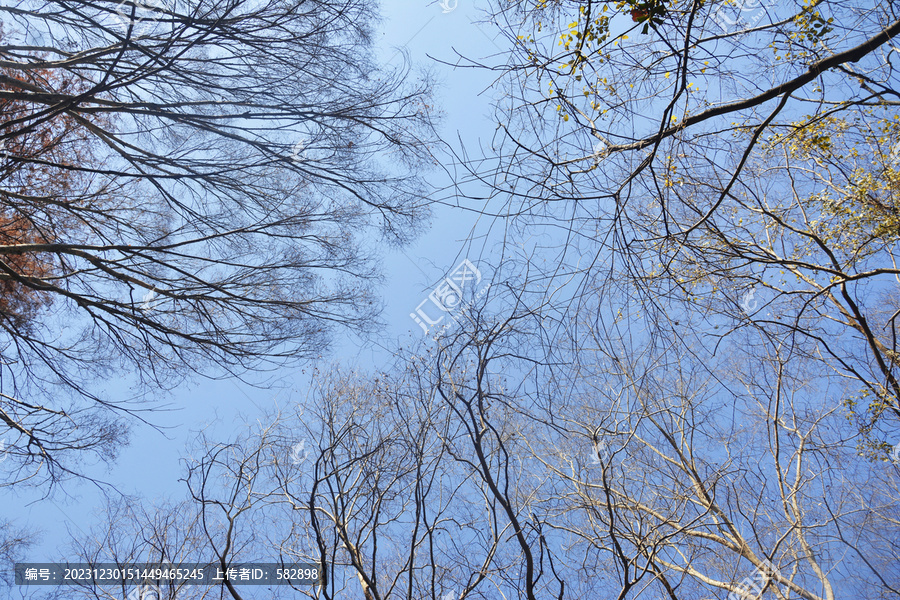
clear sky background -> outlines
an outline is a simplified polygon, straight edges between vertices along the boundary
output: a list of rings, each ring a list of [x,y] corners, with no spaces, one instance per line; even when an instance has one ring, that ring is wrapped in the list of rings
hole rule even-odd
[[[85,469],[92,476],[109,483],[123,493],[151,499],[181,499],[185,492],[181,462],[187,444],[202,427],[215,439],[227,440],[247,422],[277,406],[286,407],[306,397],[312,365],[283,370],[251,379],[268,381],[270,389],[255,387],[236,380],[209,380],[196,378],[158,400],[171,410],[150,414],[151,421],[164,429],[163,433],[135,422],[131,445],[123,451],[111,470],[100,464]],[[497,124],[491,119],[492,78],[485,70],[455,69],[429,58],[455,63],[459,55],[482,60],[500,52],[504,42],[493,28],[475,23],[484,17],[473,0],[446,0],[447,13],[436,0],[387,0],[381,3],[382,25],[377,39],[381,64],[402,65],[405,53],[414,69],[428,69],[436,76],[435,105],[444,114],[439,134],[459,151],[458,137],[470,149],[489,145]],[[467,255],[467,241],[474,227],[484,226],[474,213],[435,205],[430,227],[412,244],[400,250],[382,249],[385,284],[382,289],[386,330],[373,342],[337,329],[333,349],[322,357],[325,365],[333,362],[367,371],[388,368],[394,363],[396,348],[424,343],[422,331],[409,315],[439,281],[466,257],[478,264],[478,256]],[[100,518],[104,503],[103,492],[94,485],[69,481],[49,498],[42,498],[41,490],[4,490],[4,514],[16,520],[16,524],[40,531],[42,540],[27,553],[27,560],[35,562],[68,558],[62,549],[70,531],[74,534],[85,532]],[[132,396],[122,381],[110,381],[106,390],[112,397]],[[443,169],[435,169],[431,183],[438,189],[447,189],[451,183]]]

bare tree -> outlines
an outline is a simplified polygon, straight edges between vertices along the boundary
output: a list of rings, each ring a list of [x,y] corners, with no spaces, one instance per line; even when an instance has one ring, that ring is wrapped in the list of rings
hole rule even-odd
[[[472,161],[471,174],[494,189],[505,204],[486,209],[514,232],[493,256],[510,285],[512,338],[495,349],[522,361],[494,371],[527,373],[513,403],[532,427],[525,436],[555,484],[542,495],[547,526],[574,538],[569,561],[583,566],[565,580],[592,591],[597,567],[614,572],[608,590],[621,596],[700,597],[741,593],[742,577],[760,573],[765,582],[758,592],[775,597],[830,598],[850,590],[871,597],[893,597],[898,579],[884,531],[896,531],[897,469],[885,459],[897,442],[896,337],[896,85],[893,70],[898,23],[894,6],[821,2],[790,4],[628,2],[554,2],[496,4],[491,18],[508,36],[513,49],[501,67],[511,99],[499,104],[494,170]],[[539,234],[541,245],[516,247]],[[473,325],[475,340],[491,328]]]
[[[15,563],[23,558],[25,550],[35,542],[35,534],[25,529],[17,527],[10,521],[5,520],[0,523],[0,561],[4,566],[0,572],[0,579],[5,587],[10,587],[14,585],[14,574],[11,568]]]
[[[135,565],[158,565],[162,568],[188,570],[189,566],[214,564],[204,538],[195,506],[188,502],[173,503],[159,502],[155,506],[141,502],[139,498],[123,496],[109,501],[85,535],[73,538],[64,559],[60,562],[74,564],[106,565],[125,573]],[[108,574],[101,579],[88,580],[70,580],[57,587],[51,588],[47,596],[51,598],[76,598],[98,600],[140,600],[153,597],[157,600],[201,600],[205,598],[222,597],[220,590],[193,584],[189,579],[180,580],[166,576],[158,577],[153,576],[139,580],[127,578],[117,581],[109,578]]]
[[[199,507],[209,546],[223,563],[229,563],[238,549],[251,547],[287,563],[317,564],[324,575],[320,586],[295,586],[296,591],[316,598],[341,598],[349,594],[374,600],[400,598],[491,597],[484,589],[499,570],[494,564],[502,534],[484,514],[482,504],[490,499],[466,482],[467,469],[449,458],[445,443],[446,411],[431,393],[408,384],[412,381],[388,375],[371,383],[335,370],[320,374],[320,386],[296,416],[277,415],[269,424],[228,444],[200,443],[201,454],[190,464],[187,480],[195,506]],[[228,588],[233,597],[240,598],[240,590]]]
[[[333,325],[367,329],[378,309],[371,287],[378,280],[370,248],[373,231],[390,243],[401,243],[413,236],[428,204],[420,172],[429,156],[432,112],[426,78],[411,81],[405,69],[382,68],[372,59],[371,33],[376,17],[372,3],[355,0],[242,2],[237,0],[163,1],[153,4],[124,2],[34,2],[0,6],[4,23],[0,49],[0,138],[4,143],[2,162],[0,274],[4,292],[0,416],[6,426],[18,482],[40,473],[53,479],[74,468],[61,460],[67,451],[93,450],[108,460],[128,437],[121,416],[135,408],[128,400],[102,397],[95,382],[123,372],[135,379],[139,395],[173,384],[190,372],[232,374],[314,356],[323,351]]]
[[[821,406],[828,382],[791,356],[793,346],[762,338],[769,355],[761,359],[759,347],[733,347],[711,354],[693,340],[670,339],[666,346],[648,343],[644,335],[618,336],[604,321],[606,312],[591,306],[575,312],[545,347],[539,340],[547,333],[546,316],[524,303],[509,317],[498,320],[474,312],[466,328],[447,339],[434,369],[455,392],[455,414],[472,432],[469,438],[475,457],[488,440],[493,459],[476,473],[495,491],[521,546],[514,589],[527,598],[530,587],[549,586],[535,596],[576,597],[598,594],[621,598],[700,598],[711,597],[834,598],[849,593],[881,599],[896,596],[900,574],[894,563],[899,467],[861,460],[855,445],[859,437],[840,406]],[[463,386],[450,366],[463,366],[472,375]]]
[[[329,575],[321,597],[438,598],[448,589],[465,597],[576,598],[892,598],[900,588],[897,553],[900,468],[861,454],[877,423],[886,435],[895,422],[893,319],[895,293],[885,283],[896,275],[895,174],[888,149],[895,137],[891,39],[899,28],[893,6],[821,2],[763,8],[757,22],[734,27],[724,3],[622,2],[618,6],[566,1],[499,4],[493,17],[505,27],[516,50],[502,68],[514,101],[500,120],[495,171],[470,170],[509,201],[490,214],[506,219],[508,236],[490,257],[494,272],[491,298],[458,314],[457,322],[393,372],[367,384],[329,374],[330,385],[305,404],[304,415],[232,445],[208,444],[189,472],[193,500],[219,521],[208,537],[221,552],[272,530],[270,547],[319,563]],[[875,405],[863,423],[846,394],[868,388]],[[287,460],[299,437],[307,439],[300,467]],[[268,528],[237,527],[269,509]],[[240,537],[225,541],[231,522]]]
[[[407,361],[403,372],[381,374],[369,381],[333,370],[320,374],[321,385],[298,408],[298,413],[258,422],[229,444],[199,439],[186,475],[202,551],[224,566],[254,557],[318,564],[326,575],[321,586],[295,586],[309,597],[428,598],[554,597],[673,598],[742,597],[827,599],[851,593],[868,598],[891,598],[900,588],[897,553],[898,468],[860,460],[840,409],[821,410],[815,384],[778,352],[760,363],[752,349],[702,357],[692,355],[674,341],[661,353],[651,345],[608,336],[601,326],[578,338],[579,354],[572,354],[566,332],[587,331],[591,313],[579,313],[546,350],[536,343],[540,313],[523,309],[502,320],[473,310],[470,321]],[[241,600],[239,585],[220,591]]]
[[[497,3],[489,17],[509,39],[510,52],[501,66],[470,64],[500,71],[507,99],[497,105],[496,154],[469,162],[471,174],[496,191],[499,200],[485,212],[506,219],[521,240],[562,227],[558,249],[545,279],[536,276],[534,292],[558,287],[555,282],[574,276],[588,289],[597,279],[623,291],[660,318],[659,327],[680,333],[689,313],[719,328],[719,340],[747,327],[795,345],[797,357],[823,362],[843,379],[845,404],[855,411],[859,428],[871,434],[869,445],[883,456],[900,416],[896,348],[896,144],[899,138],[894,118],[897,93],[893,39],[900,30],[895,5],[817,1],[812,3],[642,2],[630,0],[615,5],[580,1]],[[550,256],[546,249],[529,266],[537,270]]]
[[[110,509],[98,531],[75,543],[77,557],[89,562],[128,562],[151,556],[178,564],[195,560],[225,567],[249,561],[314,564],[324,573],[320,584],[273,588],[273,593],[296,593],[315,598],[342,598],[349,595],[374,599],[404,599],[489,598],[514,592],[522,576],[518,569],[525,549],[516,528],[534,526],[513,497],[502,470],[512,465],[494,439],[472,439],[471,418],[460,401],[435,390],[434,385],[465,384],[465,373],[436,379],[428,361],[420,360],[410,369],[365,381],[357,375],[336,370],[319,373],[316,388],[294,414],[276,414],[248,426],[246,432],[225,443],[198,437],[186,465],[187,503],[156,509],[118,505]],[[542,593],[546,557],[539,546],[530,576],[532,596]],[[224,581],[212,591],[239,600],[247,595],[239,586]],[[117,523],[129,518],[136,530],[122,543]],[[171,515],[166,523],[146,515]],[[535,532],[524,533],[530,544]]]

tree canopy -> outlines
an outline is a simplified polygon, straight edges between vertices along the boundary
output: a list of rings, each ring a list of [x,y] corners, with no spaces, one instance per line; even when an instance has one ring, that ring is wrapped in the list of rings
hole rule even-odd
[[[254,419],[228,440],[199,434],[184,456],[185,497],[174,502],[140,498],[114,503],[90,532],[72,535],[79,557],[92,561],[170,560],[236,563],[260,557],[315,564],[324,575],[319,585],[270,591],[319,599],[612,598],[833,600],[840,597],[895,598],[900,592],[900,389],[897,346],[900,143],[899,94],[893,72],[900,21],[895,4],[816,0],[787,2],[504,0],[491,3],[484,21],[505,36],[508,51],[489,60],[463,56],[451,64],[496,74],[496,133],[488,150],[458,149],[454,186],[459,206],[488,224],[467,240],[468,255],[490,293],[453,296],[454,322],[395,355],[393,367],[371,375],[337,367],[315,371],[309,395]],[[325,175],[313,136],[295,148],[301,160],[282,164],[284,146],[251,143],[255,91],[247,90],[248,114],[233,108],[234,130],[210,117],[209,135],[235,135],[313,188]],[[198,119],[221,110],[202,86],[189,107],[145,99],[128,118]],[[429,112],[416,95],[400,97],[395,133],[377,129],[389,142]],[[122,592],[92,584],[65,588],[71,597],[116,600]],[[363,202],[364,215],[411,218],[410,207]],[[109,130],[104,109],[80,115],[79,127]],[[222,68],[239,59],[226,48],[203,57]],[[188,175],[166,165],[178,177],[146,176],[166,191]],[[122,540],[114,534],[121,514],[134,524]],[[244,600],[239,586],[223,585],[215,592]],[[253,185],[283,185],[266,170]],[[241,21],[234,35],[247,36],[254,21]],[[347,151],[366,145],[360,137],[337,147]],[[242,186],[260,164],[242,165]],[[401,139],[414,158],[419,137]],[[280,103],[265,119],[287,118]],[[172,284],[165,272],[142,280]],[[201,599],[210,590],[193,587],[185,594]],[[352,199],[360,181],[340,187]],[[133,159],[142,166],[164,158]]]
[[[0,415],[11,430],[10,449],[27,479],[49,465],[60,468],[63,451],[93,449],[110,458],[127,433],[121,417],[132,399],[102,397],[97,382],[119,373],[138,382],[138,396],[173,385],[192,371],[213,375],[234,374],[321,355],[334,325],[371,329],[379,303],[370,290],[378,275],[370,248],[374,240],[402,244],[416,234],[428,207],[422,178],[433,140],[429,82],[401,69],[382,69],[371,57],[373,6],[354,0],[311,2],[204,0],[160,3],[27,2],[4,5],[0,57],[0,139],[3,143],[0,219],[2,361]]]

